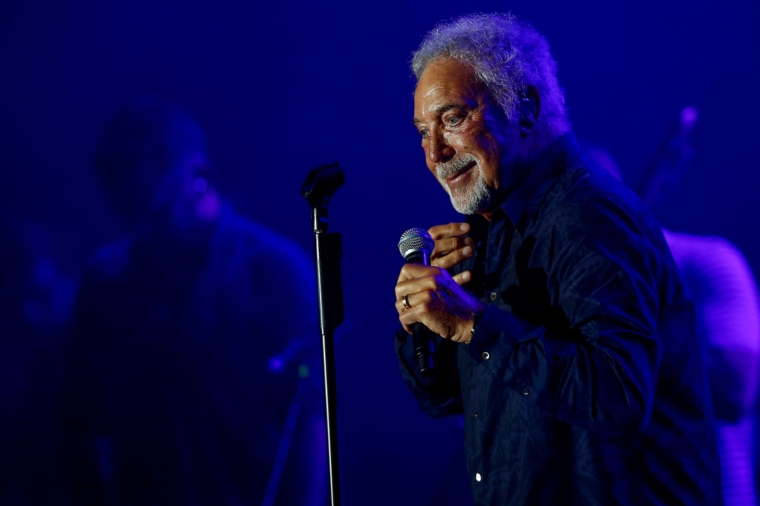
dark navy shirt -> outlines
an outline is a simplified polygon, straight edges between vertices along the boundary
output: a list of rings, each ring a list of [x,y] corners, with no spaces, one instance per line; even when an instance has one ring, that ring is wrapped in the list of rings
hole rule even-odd
[[[663,234],[635,196],[605,173],[587,168],[570,133],[554,143],[522,183],[494,212],[490,222],[475,216],[471,233],[476,242],[475,255],[456,269],[472,269],[473,279],[466,287],[486,305],[469,345],[440,340],[437,355],[439,370],[431,380],[417,376],[410,343],[403,331],[397,335],[397,348],[406,382],[425,411],[434,417],[464,412],[467,464],[476,505],[607,504],[722,504],[713,414],[699,342],[695,335],[693,306],[685,294]]]

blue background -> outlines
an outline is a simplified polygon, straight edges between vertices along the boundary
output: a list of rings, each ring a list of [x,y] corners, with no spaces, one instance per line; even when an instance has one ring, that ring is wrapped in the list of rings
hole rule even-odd
[[[283,233],[312,251],[309,209],[297,192],[307,171],[317,165],[338,160],[346,171],[346,184],[331,203],[332,229],[344,233],[344,285],[348,320],[342,329],[338,352],[339,408],[345,503],[366,505],[423,504],[466,479],[461,452],[462,437],[458,419],[430,420],[420,413],[400,379],[391,336],[396,326],[393,287],[401,262],[395,244],[404,229],[458,220],[447,198],[425,168],[417,134],[411,124],[413,80],[407,61],[426,31],[442,19],[470,12],[510,11],[533,24],[551,42],[575,133],[582,141],[604,146],[616,157],[627,180],[634,183],[684,106],[693,105],[701,113],[692,139],[696,155],[687,175],[654,210],[661,223],[674,230],[727,237],[743,251],[756,273],[760,265],[759,214],[755,211],[760,168],[757,145],[760,114],[760,1],[716,3],[703,0],[594,2],[477,1],[463,2],[299,2],[284,0],[271,4],[226,0],[211,3],[145,0],[99,2],[3,0],[0,13],[0,211],[6,219],[32,219],[51,227],[66,269],[76,273],[97,245],[115,237],[122,231],[93,173],[92,160],[97,135],[119,105],[138,94],[151,93],[185,106],[205,128],[219,189],[246,215]]]

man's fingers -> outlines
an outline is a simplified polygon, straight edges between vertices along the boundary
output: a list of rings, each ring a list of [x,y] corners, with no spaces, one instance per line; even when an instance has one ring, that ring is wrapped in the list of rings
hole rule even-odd
[[[472,247],[468,245],[454,251],[447,255],[433,259],[431,263],[436,267],[447,270],[453,267],[473,255],[474,251]]]
[[[462,238],[456,237],[451,237],[447,238],[441,239],[435,241],[435,246],[433,251],[432,256],[440,256],[448,254],[453,251],[462,246]]]
[[[397,280],[397,284],[401,282],[416,279],[440,275],[440,268],[433,266],[427,266],[420,264],[405,264],[401,269]]]
[[[404,295],[413,294],[419,292],[439,289],[440,276],[444,271],[436,267],[430,267],[414,264],[407,264],[401,270],[395,289],[396,301],[400,301]]]
[[[401,295],[397,300],[395,305],[399,314],[409,312],[413,310],[418,310],[428,302],[429,302],[431,297],[429,291],[410,293]]]
[[[470,226],[466,223],[449,223],[451,224],[432,227],[429,232],[435,240],[435,244],[431,259],[432,265],[443,269],[450,269],[465,259],[473,255],[473,247],[474,243],[473,239],[464,235],[470,230]]]
[[[428,232],[434,240],[444,239],[444,238],[460,236],[469,232],[470,228],[469,224],[465,223],[450,223],[448,224],[431,227]]]
[[[399,314],[400,314],[407,310],[411,309],[412,305],[411,296],[414,294],[404,294],[396,301],[395,306]]]
[[[472,275],[470,271],[465,271],[453,277],[445,270],[439,268],[416,265],[405,265],[399,277],[399,281],[395,288],[396,299],[395,304],[400,322],[408,333],[412,324],[419,322],[435,333],[458,342],[468,342],[469,335],[467,331],[472,328],[471,315],[482,305],[460,286],[470,281]]]
[[[434,249],[431,257],[435,258],[447,255],[457,250],[475,244],[472,238],[464,236],[460,236],[458,237],[453,237],[442,239],[435,241]]]
[[[397,284],[395,288],[395,296],[397,301],[402,301],[405,294],[410,297],[414,294],[436,290],[441,288],[438,282],[435,278],[420,278],[422,279],[417,279],[402,281]]]
[[[467,283],[471,280],[472,276],[470,271],[464,271],[452,277],[452,279],[458,284],[463,285]]]
[[[406,294],[406,304],[404,304],[404,296],[397,300],[396,307],[399,316],[399,320],[406,332],[411,333],[411,325],[418,322],[428,325],[436,325],[431,321],[422,321],[430,319],[425,317],[429,312],[428,306],[431,301],[431,293],[428,291],[415,293]]]

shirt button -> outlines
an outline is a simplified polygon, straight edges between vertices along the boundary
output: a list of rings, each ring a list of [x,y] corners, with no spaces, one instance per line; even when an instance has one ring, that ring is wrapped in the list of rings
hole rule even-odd
[[[528,390],[527,388],[523,390],[523,395],[525,396],[529,396],[531,392],[529,388]]]
[[[473,419],[477,419],[479,416],[478,412],[473,412],[472,417]]]
[[[482,357],[484,360],[488,360],[490,359],[490,355],[487,351],[482,353]]]
[[[481,482],[482,481],[482,477],[480,473],[476,473],[475,476],[475,478],[477,482]]]
[[[490,299],[491,301],[495,301],[497,298],[497,293],[495,292],[491,292],[490,295]]]

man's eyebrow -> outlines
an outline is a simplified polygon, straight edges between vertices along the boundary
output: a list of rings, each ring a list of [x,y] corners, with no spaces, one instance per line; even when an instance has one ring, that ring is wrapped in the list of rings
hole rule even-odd
[[[437,107],[434,110],[436,113],[441,114],[453,109],[468,109],[467,105],[459,103],[447,103],[449,104],[444,104]]]
[[[434,111],[436,114],[440,115],[450,110],[455,109],[469,109],[466,104],[456,103],[446,103],[448,104],[443,104],[435,108]],[[415,117],[413,120],[413,125],[418,126],[422,121]]]

